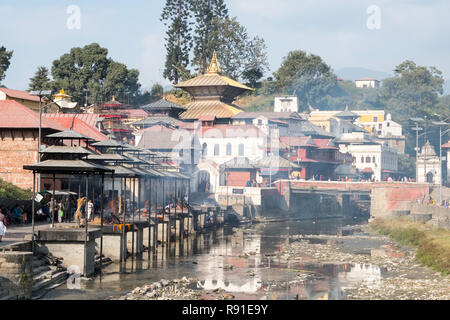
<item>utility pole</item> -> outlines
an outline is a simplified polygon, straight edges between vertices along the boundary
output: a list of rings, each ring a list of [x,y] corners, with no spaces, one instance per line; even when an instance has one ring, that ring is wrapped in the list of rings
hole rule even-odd
[[[448,129],[443,132],[442,131],[442,126],[447,126],[450,124],[449,123],[442,121],[436,121],[438,122],[433,122],[433,124],[439,126],[439,167],[439,186],[440,190],[439,197],[439,205],[442,205],[442,200],[443,196],[442,191],[442,143],[442,138],[446,133],[450,131],[450,129]]]

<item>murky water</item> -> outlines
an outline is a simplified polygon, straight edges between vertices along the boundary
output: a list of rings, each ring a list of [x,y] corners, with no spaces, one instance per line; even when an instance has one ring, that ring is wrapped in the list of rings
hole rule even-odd
[[[129,259],[125,268],[126,273],[121,275],[118,263],[104,267],[104,275],[89,281],[81,280],[81,289],[68,289],[67,285],[63,285],[48,293],[43,299],[103,299],[125,293],[137,287],[164,279],[169,280],[185,276],[198,279],[198,283],[191,285],[192,289],[214,290],[220,288],[232,293],[237,299],[347,299],[344,290],[347,285],[365,279],[370,279],[375,283],[381,279],[382,269],[369,264],[297,263],[280,261],[273,253],[279,251],[295,235],[316,235],[320,234],[337,235],[339,226],[349,225],[349,221],[339,220],[297,221],[262,224],[240,229],[221,229],[186,239],[181,243],[172,243],[169,250],[160,247],[158,254],[150,257],[145,253],[143,260],[139,261]],[[324,239],[309,238],[310,243],[322,243]],[[364,243],[364,248],[371,244]],[[297,281],[302,277],[304,281]]]

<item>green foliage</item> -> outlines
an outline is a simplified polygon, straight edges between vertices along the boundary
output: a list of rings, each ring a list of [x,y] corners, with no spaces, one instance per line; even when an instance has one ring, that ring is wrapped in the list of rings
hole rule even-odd
[[[390,78],[384,80],[380,93],[381,98],[385,106],[389,106],[391,112],[396,119],[403,123],[405,123],[409,117],[418,117],[429,116],[433,114],[435,107],[439,101],[439,97],[443,92],[443,80],[441,71],[433,67],[428,67],[418,66],[413,62],[408,60],[398,65],[394,70],[394,77]]]
[[[165,46],[167,52],[166,57],[165,68],[163,76],[176,84],[178,83],[182,73],[187,67],[189,63],[189,53],[192,47],[191,24],[190,20],[192,16],[192,5],[190,1],[186,0],[166,0],[166,4],[161,15],[161,19],[168,28],[166,32],[166,42]]]
[[[285,57],[279,69],[274,74],[278,89],[281,93],[288,94],[296,94],[299,100],[299,105],[305,108],[309,105],[316,107],[326,107],[328,101],[327,97],[335,94],[338,89],[337,84],[337,77],[332,71],[330,66],[325,63],[319,56],[299,50],[289,52],[287,57]]]
[[[158,99],[162,98],[163,94],[163,86],[161,84],[157,83],[156,83],[152,86],[151,91],[151,96],[156,98]]]
[[[376,219],[375,221],[371,222],[370,227],[376,231],[383,235],[387,235],[399,242],[406,245],[411,245],[417,247],[415,259],[424,266],[430,267],[436,271],[440,272],[444,275],[450,274],[450,264],[449,237],[446,237],[444,241],[439,241],[432,238],[436,231],[432,230],[423,231],[411,226],[405,226],[403,221],[399,220],[398,221],[394,220],[387,222],[381,219]]]
[[[194,31],[194,36],[193,59],[192,63],[196,68],[199,73],[203,74],[207,69],[214,50],[218,48],[220,44],[219,36],[221,32],[220,26],[217,22],[222,20],[228,18],[228,10],[223,0],[192,0],[192,8],[196,23]]]
[[[49,70],[44,66],[40,66],[37,70],[34,76],[35,77],[30,78],[29,89],[27,90],[32,91],[46,90],[50,89],[50,87]]]
[[[398,157],[398,170],[408,177],[415,177],[416,175],[416,159],[408,154],[399,154]]]
[[[32,195],[32,193],[30,190],[26,190],[19,188],[11,183],[7,182],[0,178],[0,198],[5,199],[23,200],[27,200],[31,199]]]
[[[12,57],[13,53],[12,49],[11,51],[7,51],[7,50],[5,47],[1,46],[0,49],[0,83],[5,77],[5,73],[8,68],[9,68],[10,64],[10,60]]]
[[[82,104],[85,96],[83,89],[88,89],[90,103],[110,100],[113,94],[119,100],[134,103],[138,98],[140,85],[138,81],[139,73],[137,69],[128,69],[124,64],[117,62],[107,57],[108,51],[95,42],[82,48],[78,47],[71,49],[69,53],[65,54],[58,59],[54,61],[51,71],[54,81],[50,82],[53,92],[63,88],[71,94],[72,100]]]

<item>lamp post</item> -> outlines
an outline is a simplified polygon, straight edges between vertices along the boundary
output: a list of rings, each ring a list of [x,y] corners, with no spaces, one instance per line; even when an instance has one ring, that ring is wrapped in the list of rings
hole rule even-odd
[[[84,90],[83,88],[83,93],[84,91],[86,95],[85,98],[85,108],[87,108],[88,104],[88,94],[89,90],[85,88]]]
[[[31,91],[30,94],[33,95],[39,96],[40,101],[39,102],[39,127],[38,156],[38,162],[40,162],[41,143],[42,137],[41,138],[42,132],[42,97],[51,95],[51,91],[49,90],[39,90],[37,91]],[[38,174],[38,193],[40,190],[40,174]]]
[[[446,133],[450,131],[450,129],[448,129],[443,132],[442,131],[442,127],[447,125],[448,127],[449,123],[442,121],[436,121],[438,122],[433,122],[434,125],[439,126],[439,167],[440,165],[439,174],[439,178],[440,198],[439,205],[443,204],[442,203],[442,197],[443,199],[442,192],[442,138]]]

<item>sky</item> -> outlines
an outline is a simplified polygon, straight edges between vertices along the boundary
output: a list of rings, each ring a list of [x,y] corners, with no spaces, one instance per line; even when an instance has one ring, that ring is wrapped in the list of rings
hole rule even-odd
[[[361,67],[391,74],[395,66],[408,59],[425,66],[434,66],[443,72],[444,79],[450,79],[449,39],[450,29],[450,0],[370,0],[225,0],[230,14],[246,27],[250,36],[261,36],[266,42],[271,73],[276,71],[289,51],[300,49],[320,56],[335,70],[348,67]],[[28,89],[29,79],[41,65],[51,68],[52,61],[74,48],[96,42],[108,49],[110,57],[140,71],[140,81],[143,87],[150,87],[157,82],[168,85],[168,81],[162,78],[165,56],[164,40],[165,28],[159,17],[166,0],[119,0],[115,1],[99,0],[0,0],[0,45],[14,51],[10,67],[2,84],[10,88],[24,90]]]

